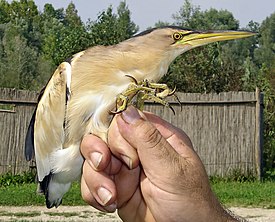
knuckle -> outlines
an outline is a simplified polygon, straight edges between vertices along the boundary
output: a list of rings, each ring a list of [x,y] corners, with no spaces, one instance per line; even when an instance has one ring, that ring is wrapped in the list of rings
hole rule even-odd
[[[141,140],[150,148],[158,146],[161,142],[162,141],[162,137],[158,130],[155,127],[151,126],[147,126],[143,128],[145,129],[143,130],[142,131]]]
[[[89,189],[86,184],[85,180],[82,176],[81,183],[81,194],[82,198],[86,203],[91,204],[93,199],[93,197]]]
[[[91,198],[92,200],[91,195],[87,190],[81,190],[81,194],[82,198],[86,203],[91,204]]]

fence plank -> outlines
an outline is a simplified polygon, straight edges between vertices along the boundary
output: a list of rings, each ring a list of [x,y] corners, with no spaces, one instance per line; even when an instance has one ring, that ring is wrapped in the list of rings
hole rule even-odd
[[[146,110],[155,113],[183,130],[188,134],[192,141],[195,149],[201,158],[209,175],[219,175],[224,176],[233,170],[239,170],[245,174],[252,173],[261,177],[262,159],[262,121],[263,117],[262,94],[251,92],[226,92],[228,93],[212,94],[184,93],[177,93],[182,105],[181,107],[173,97],[168,98],[176,113],[176,115],[169,109],[158,104],[147,102],[145,106]],[[4,173],[9,171],[13,173],[19,173],[28,170],[34,163],[27,163],[24,158],[24,142],[28,124],[34,109],[36,99],[39,93],[27,91],[7,89],[0,89],[0,104],[14,104],[14,112],[0,111],[0,119],[1,127],[0,138],[0,173]]]
[[[209,175],[218,175],[225,176],[234,169],[246,174],[252,173],[257,176],[258,170],[261,166],[257,165],[255,150],[256,128],[257,127],[255,118],[256,104],[257,99],[255,93],[241,92],[227,92],[229,93],[211,94],[201,94],[179,93],[177,94],[182,104],[182,111],[178,105],[173,106],[176,112],[175,117],[169,109],[163,109],[161,105],[148,103],[146,109],[157,114],[168,121],[182,129],[188,134],[192,141],[195,149],[201,158]]]
[[[263,156],[263,95],[257,87],[256,92],[256,98],[257,100],[255,110],[256,108],[256,117],[255,115],[256,121],[256,133],[255,138],[256,136],[255,143],[255,159],[257,167],[257,174],[259,179],[263,178],[262,177],[263,171],[262,173],[263,165],[263,160],[262,162]]]
[[[0,89],[0,104],[8,104],[14,106],[14,112],[6,112],[2,109],[0,112],[0,150],[0,174],[8,172],[15,173],[21,173],[29,170],[31,163],[26,162],[24,155],[24,145],[25,137],[28,125],[36,103],[29,103],[32,101],[36,101],[38,94],[37,92],[26,91],[22,90],[7,89],[3,88],[5,89]]]

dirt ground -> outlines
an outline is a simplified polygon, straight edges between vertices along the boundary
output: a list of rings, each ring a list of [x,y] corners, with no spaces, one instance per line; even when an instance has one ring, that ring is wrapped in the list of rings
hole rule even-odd
[[[79,222],[122,222],[116,214],[106,214],[96,210],[88,206],[78,206],[74,207],[62,206],[56,209],[48,209],[44,207],[31,206],[25,207],[14,207],[0,206],[0,221],[18,221],[25,222],[29,221],[36,222],[57,221],[72,222],[74,221]],[[248,208],[230,208],[231,211],[247,219],[252,222],[275,222],[275,209]]]

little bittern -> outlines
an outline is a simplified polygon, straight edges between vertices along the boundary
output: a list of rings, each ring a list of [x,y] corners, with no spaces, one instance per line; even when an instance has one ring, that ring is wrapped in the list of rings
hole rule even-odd
[[[138,106],[142,106],[142,102],[148,99],[167,105],[163,98],[173,93],[166,85],[157,83],[163,75],[165,75],[171,62],[179,55],[193,48],[213,42],[243,38],[254,34],[240,31],[198,31],[188,30],[178,27],[171,26],[148,30],[116,45],[110,46],[95,46],[76,54],[68,61],[64,62],[57,68],[40,97],[37,107],[31,120],[26,139],[26,146],[25,153],[28,161],[35,155],[39,183],[41,191],[45,194],[47,208],[59,206],[63,196],[69,189],[72,181],[76,180],[80,177],[83,159],[80,153],[80,143],[84,135],[92,133],[106,141],[108,128],[113,116],[111,110],[115,113],[123,111],[135,96]]]

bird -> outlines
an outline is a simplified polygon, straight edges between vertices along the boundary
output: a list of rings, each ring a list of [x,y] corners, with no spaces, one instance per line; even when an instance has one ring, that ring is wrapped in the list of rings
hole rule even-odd
[[[25,140],[25,157],[29,161],[35,157],[39,187],[39,191],[45,195],[46,204],[47,208],[57,207],[61,204],[63,196],[70,188],[72,182],[80,178],[82,166],[84,160],[80,152],[80,144],[83,137],[88,134],[94,134],[107,143],[108,128],[115,114],[123,111],[136,99],[136,105],[141,107],[144,100],[151,100],[169,106],[164,97],[174,94],[175,90],[171,90],[164,84],[157,83],[167,72],[170,65],[176,57],[194,48],[214,42],[237,39],[251,36],[255,33],[243,31],[218,30],[214,31],[198,31],[175,26],[165,26],[144,31],[130,38],[115,45],[107,46],[94,46],[75,54],[69,59],[60,64],[39,96],[37,106],[30,121]]]

